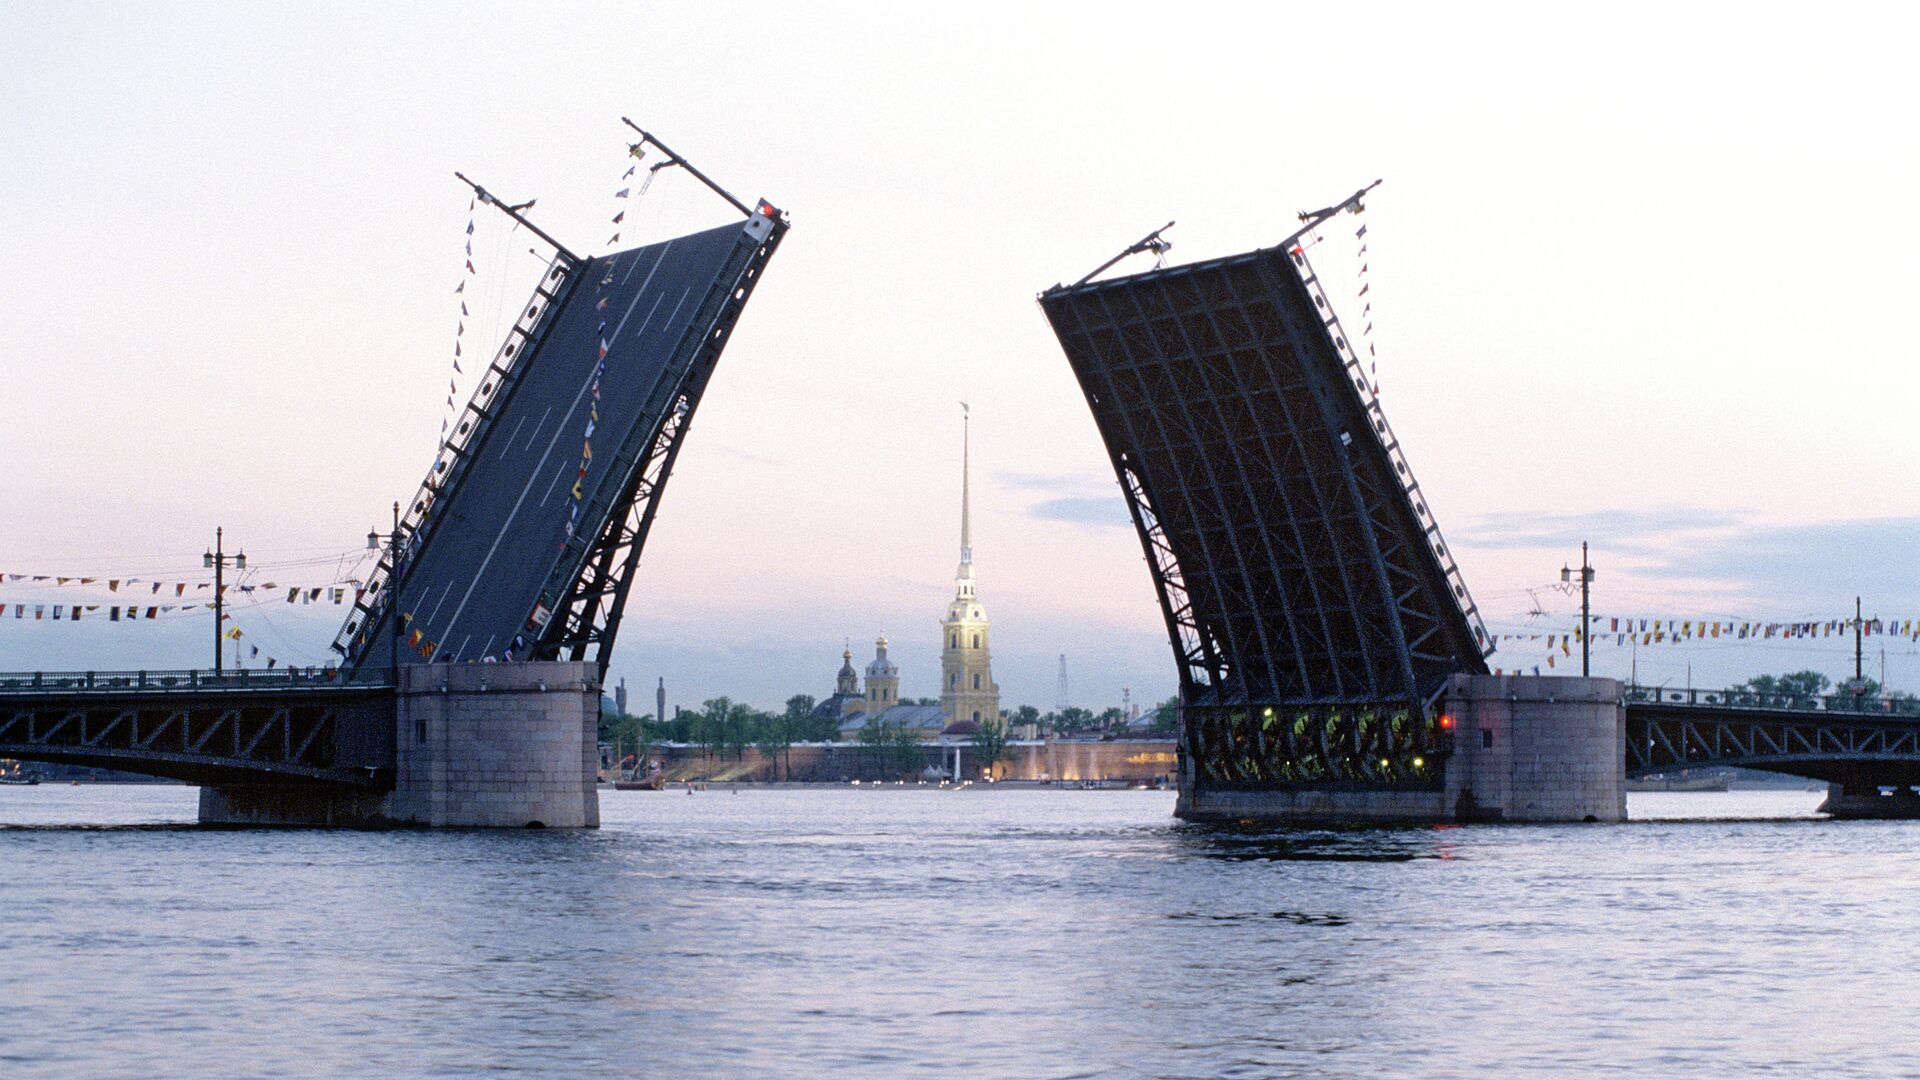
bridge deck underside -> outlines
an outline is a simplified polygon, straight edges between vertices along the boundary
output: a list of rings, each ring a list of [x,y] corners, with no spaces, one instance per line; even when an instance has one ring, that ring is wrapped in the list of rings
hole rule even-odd
[[[258,783],[264,781],[381,787],[391,783],[394,698],[389,690],[360,690],[328,693],[146,694],[0,697],[0,757],[125,770],[204,784]]]
[[[579,575],[594,546],[627,506],[642,460],[661,429],[684,417],[686,370],[739,290],[742,269],[765,242],[734,224],[568,266],[556,264],[565,277],[543,312],[525,318],[515,332],[525,346],[510,366],[496,360],[497,401],[478,395],[463,419],[477,429],[459,453],[442,456],[446,466],[412,509],[421,518],[402,558],[397,602],[372,594],[342,632],[350,666],[387,664],[390,650],[400,663],[472,661],[502,655],[519,640],[516,658],[529,658],[542,632],[529,618]],[[388,640],[394,606],[401,611],[399,649]],[[530,313],[543,302],[537,292]]]
[[[1302,280],[1285,251],[1270,251],[1051,291],[1040,299],[1086,396],[1141,535],[1177,654],[1190,719],[1212,715],[1193,708],[1251,704],[1407,712],[1418,718],[1450,673],[1486,670],[1460,587],[1457,598],[1438,535],[1373,400],[1351,383],[1324,296]],[[1234,736],[1223,728],[1214,742],[1229,746]]]

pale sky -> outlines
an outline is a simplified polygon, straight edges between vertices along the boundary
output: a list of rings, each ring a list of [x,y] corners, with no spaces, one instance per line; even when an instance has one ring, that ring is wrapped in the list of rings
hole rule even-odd
[[[1892,5],[1768,8],[1319,5],[868,5],[121,5],[0,2],[0,508],[0,572],[204,580],[199,555],[221,523],[266,580],[325,581],[421,479],[442,414],[468,205],[455,168],[516,200],[537,196],[536,221],[583,253],[604,250],[629,114],[748,200],[766,196],[794,222],[703,403],[639,572],[612,672],[637,688],[665,675],[675,705],[725,693],[770,707],[792,692],[829,693],[844,637],[862,664],[885,630],[909,697],[937,694],[938,620],[957,556],[959,399],[975,407],[975,551],[1005,703],[1053,704],[1058,654],[1068,653],[1075,705],[1167,696],[1176,677],[1146,573],[1091,419],[1034,298],[1171,218],[1174,262],[1273,245],[1293,230],[1293,215],[1384,177],[1367,215],[1383,402],[1494,631],[1564,632],[1578,604],[1544,586],[1592,539],[1598,613],[1646,618],[1839,619],[1863,592],[1869,615],[1920,618],[1920,492],[1911,467],[1920,376],[1907,300],[1920,291],[1920,150],[1911,121],[1910,18]],[[129,626],[21,622],[0,617],[0,669],[204,665],[211,615]],[[1809,665],[1839,676],[1851,658],[1836,640],[1790,646],[1641,649],[1642,678],[1710,684]],[[482,216],[473,336],[496,341],[537,268],[528,237]],[[237,624],[282,662],[322,661],[343,608],[242,608]],[[666,173],[631,217],[622,247],[729,219],[688,177]],[[0,581],[0,603],[106,602],[107,595]],[[1887,644],[1888,681],[1920,691],[1920,646]],[[1490,662],[1529,668],[1545,651],[1516,645]],[[1602,648],[1596,673],[1626,675],[1626,652]]]

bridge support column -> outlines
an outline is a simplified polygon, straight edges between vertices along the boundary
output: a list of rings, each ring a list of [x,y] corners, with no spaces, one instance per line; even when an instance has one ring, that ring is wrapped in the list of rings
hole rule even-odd
[[[533,662],[504,664],[414,665],[402,668],[394,729],[394,789],[388,793],[364,795],[288,785],[202,788],[200,820],[208,824],[469,827],[598,827],[599,819],[596,779],[599,687],[594,664],[566,662]]]
[[[1619,822],[1625,820],[1625,713],[1620,682],[1604,678],[1455,675],[1449,685],[1442,709],[1454,722],[1455,750],[1447,762],[1445,783],[1449,816],[1464,821],[1569,822]]]
[[[1843,782],[1829,782],[1827,797],[1818,810],[1835,818],[1852,819],[1920,819],[1920,795],[1910,783],[1910,773],[1886,777],[1887,792],[1883,794],[1881,779],[1869,774],[1846,778]]]
[[[1202,786],[1190,761],[1182,770],[1177,815],[1192,820],[1247,820],[1345,822],[1507,821],[1514,822],[1618,822],[1625,819],[1625,713],[1620,685],[1615,679],[1458,675],[1451,678],[1440,705],[1440,715],[1452,721],[1453,749],[1445,763],[1443,779],[1437,787],[1288,787],[1212,790]]]

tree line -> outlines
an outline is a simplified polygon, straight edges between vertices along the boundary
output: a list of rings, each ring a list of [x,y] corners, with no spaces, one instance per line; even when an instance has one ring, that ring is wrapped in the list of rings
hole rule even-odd
[[[698,745],[706,755],[739,758],[749,746],[771,761],[782,762],[795,743],[839,741],[842,721],[838,716],[815,716],[816,697],[796,693],[776,713],[723,697],[706,700],[698,710],[677,709],[667,720],[603,709],[599,723],[599,740],[644,758],[655,744],[669,742]],[[1022,725],[1032,725],[1042,736],[1083,737],[1112,734],[1124,727],[1125,715],[1117,706],[1097,714],[1077,706],[1043,713],[1034,706],[1026,705],[1003,711],[997,721],[986,723],[970,740],[979,757],[987,763],[1005,758],[1010,741]],[[922,759],[922,732],[886,718],[883,713],[867,718],[854,740],[904,768]],[[1167,737],[1174,734],[1177,695],[1158,706],[1144,734]],[[938,704],[934,699],[920,699],[902,704]]]

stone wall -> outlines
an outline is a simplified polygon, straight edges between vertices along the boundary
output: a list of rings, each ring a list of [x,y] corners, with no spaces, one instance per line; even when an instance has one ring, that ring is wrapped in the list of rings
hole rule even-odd
[[[201,789],[200,820],[208,824],[470,827],[598,827],[598,796],[595,780],[600,689],[594,664],[532,661],[508,664],[415,665],[402,668],[395,729],[395,785],[390,793],[345,792],[312,786],[268,785]]]

